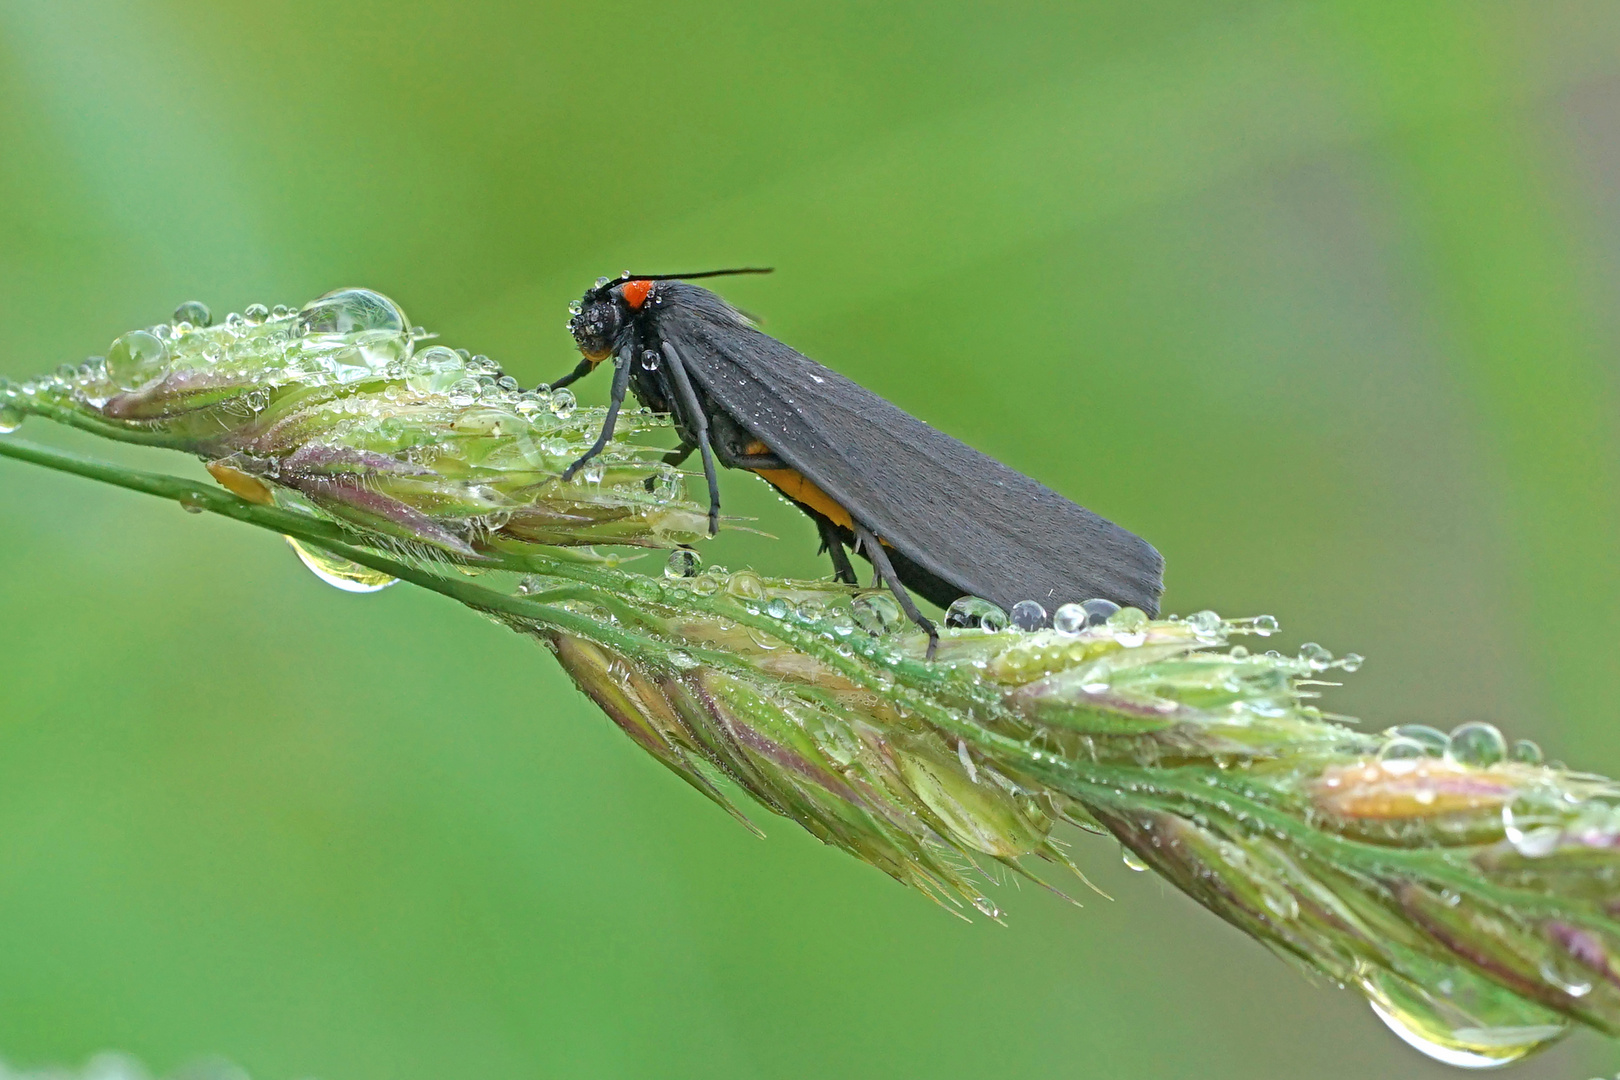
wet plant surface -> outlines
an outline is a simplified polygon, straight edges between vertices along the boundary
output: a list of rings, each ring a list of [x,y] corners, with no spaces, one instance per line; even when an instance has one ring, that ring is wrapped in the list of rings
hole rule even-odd
[[[1132,869],[1150,869],[1287,960],[1363,992],[1376,1013],[1408,1043],[1441,1062],[1477,1068],[1516,1060],[1580,1024],[1619,1034],[1620,791],[1608,780],[1544,762],[1538,746],[1476,721],[1447,732],[1417,724],[1369,734],[1322,710],[1319,694],[1363,663],[1310,642],[1290,656],[1262,648],[1279,627],[1272,617],[1224,618],[1210,611],[1160,619],[1098,600],[1047,611],[965,598],[948,610],[937,660],[924,660],[925,640],[885,592],[703,564],[704,515],[645,436],[663,429],[662,418],[631,413],[604,457],[567,483],[559,475],[594,437],[602,418],[563,391],[526,391],[489,359],[437,345],[384,295],[347,288],[296,309],[253,307],[217,322],[200,303],[182,304],[170,322],[121,335],[102,358],[0,391],[0,453],[144,491],[283,533],[310,571],[337,588],[368,593],[404,580],[445,594],[541,642],[612,721],[671,771],[747,825],[737,792],[958,912],[1004,918],[990,882],[1009,873],[1070,895],[1088,886],[1062,838],[1065,826],[1114,836]],[[18,441],[11,434],[36,415],[108,437],[198,454],[220,489],[116,467]],[[637,547],[661,552],[626,565]]]

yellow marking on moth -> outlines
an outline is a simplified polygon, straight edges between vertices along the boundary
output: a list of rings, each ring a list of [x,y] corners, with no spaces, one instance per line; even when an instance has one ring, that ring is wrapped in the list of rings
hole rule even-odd
[[[791,500],[809,507],[841,527],[853,530],[853,523],[850,513],[815,484],[794,469],[754,469],[753,471]],[[772,453],[764,442],[754,441],[744,451],[752,456]]]

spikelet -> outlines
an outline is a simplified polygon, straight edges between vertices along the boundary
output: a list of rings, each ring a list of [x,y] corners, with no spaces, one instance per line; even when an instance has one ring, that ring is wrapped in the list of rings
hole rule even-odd
[[[389,299],[365,290],[341,290],[298,311],[253,309],[213,327],[200,305],[184,305],[173,323],[124,334],[103,359],[19,386],[0,385],[0,431],[36,414],[112,437],[200,454],[223,491],[0,438],[1,453],[180,501],[288,535],[323,579],[360,592],[403,579],[448,595],[544,643],[580,688],[639,746],[750,828],[736,792],[954,910],[1002,917],[985,884],[1008,871],[1071,893],[1082,880],[1063,839],[1069,827],[1113,835],[1134,867],[1149,868],[1286,959],[1361,991],[1396,1033],[1437,1060],[1476,1066],[1511,1062],[1581,1024],[1620,1035],[1620,791],[1607,780],[1543,764],[1539,749],[1482,724],[1362,733],[1316,707],[1316,686],[1362,663],[1310,644],[1294,656],[1251,651],[1243,642],[1275,633],[1275,619],[1226,620],[1211,612],[1159,620],[1100,601],[1058,609],[1046,630],[1021,631],[983,600],[955,605],[933,662],[924,661],[925,640],[882,592],[709,568],[687,546],[702,539],[705,519],[656,450],[636,441],[663,421],[630,413],[602,461],[565,484],[559,475],[600,430],[601,411],[577,408],[568,392],[523,392],[489,360],[430,345]],[[661,573],[631,574],[594,545],[674,548]],[[510,592],[447,570],[452,565],[522,574]]]

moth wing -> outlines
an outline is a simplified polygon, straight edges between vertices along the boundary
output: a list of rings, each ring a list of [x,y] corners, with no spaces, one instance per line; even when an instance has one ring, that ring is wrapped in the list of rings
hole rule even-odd
[[[659,333],[678,350],[693,382],[739,424],[910,560],[957,588],[1005,607],[1030,598],[1049,609],[1098,596],[1156,615],[1162,584],[1162,557],[1148,542],[913,416],[865,388],[759,332],[715,295],[695,286],[680,285],[669,318],[659,319]]]

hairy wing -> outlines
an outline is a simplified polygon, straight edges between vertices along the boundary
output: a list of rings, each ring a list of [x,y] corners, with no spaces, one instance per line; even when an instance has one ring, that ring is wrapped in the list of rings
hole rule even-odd
[[[857,384],[757,331],[713,293],[684,283],[670,290],[668,315],[657,320],[659,333],[679,351],[694,382],[735,420],[897,550],[961,590],[1005,606],[1032,598],[1050,610],[1063,603],[1100,596],[1156,614],[1162,579],[1162,558],[1142,539],[914,417]]]

